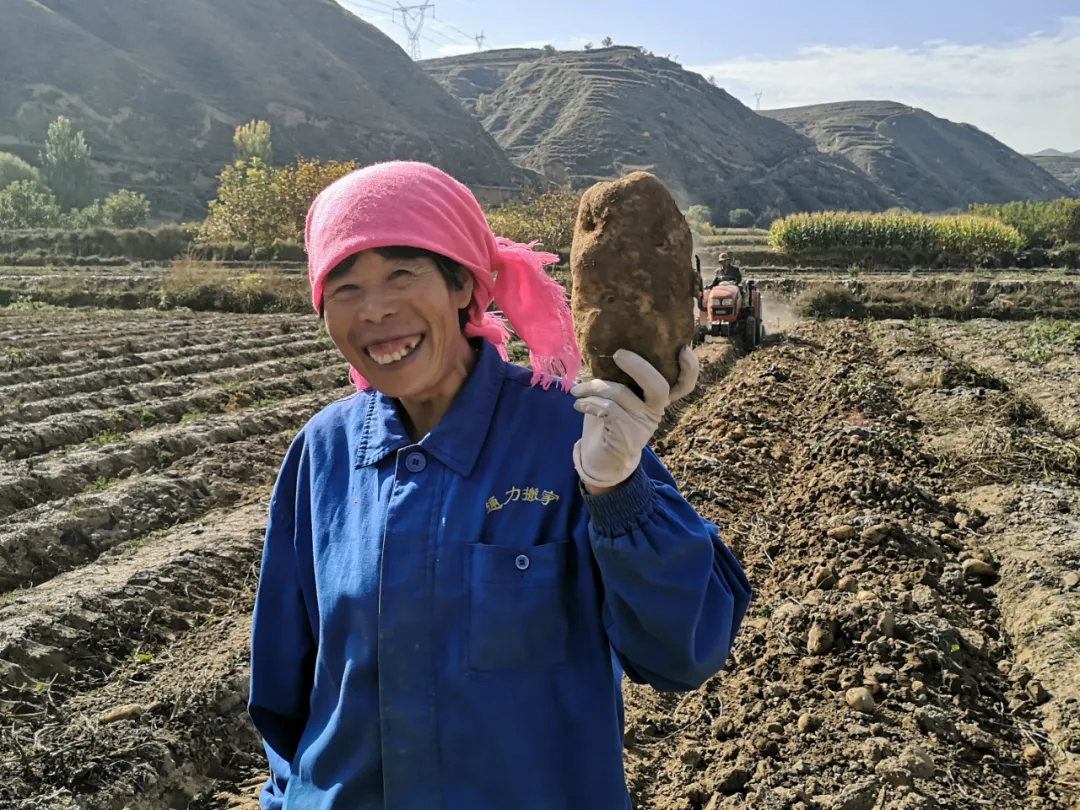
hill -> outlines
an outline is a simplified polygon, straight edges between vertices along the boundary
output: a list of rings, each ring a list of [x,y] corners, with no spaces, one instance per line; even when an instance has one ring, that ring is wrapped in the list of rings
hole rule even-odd
[[[1068,157],[1080,159],[1080,150],[1066,153],[1056,149],[1048,148],[1027,156],[1031,158],[1038,157]]]
[[[135,0],[0,0],[0,148],[34,160],[49,121],[62,112],[84,129],[106,186],[137,188],[151,196],[159,213],[190,217],[201,215],[221,166],[231,158],[233,127],[257,117],[272,123],[276,160],[286,162],[298,154],[326,159],[355,159],[365,162],[395,158],[427,159],[474,186],[517,186],[528,176],[509,161],[491,137],[388,37],[329,0],[186,0],[176,3]]]
[[[766,116],[790,126],[814,140],[822,151],[848,158],[906,206],[918,210],[935,211],[967,206],[971,202],[1003,202],[1026,199],[1043,200],[1072,195],[1070,188],[1031,161],[975,127],[944,120],[920,109],[888,101],[851,101],[761,112]]]
[[[1071,155],[1050,156],[1034,155],[1029,158],[1037,165],[1071,188],[1074,196],[1080,197],[1080,151]]]
[[[882,209],[896,203],[845,158],[822,154],[812,141],[779,122],[758,115],[728,93],[668,59],[654,57],[630,46],[584,51],[548,53],[527,50],[493,51],[419,63],[467,108],[476,112],[479,95],[486,96],[478,113],[488,131],[518,165],[540,172],[550,179],[584,185],[639,169],[653,172],[667,184],[681,206],[704,204],[718,212],[747,207],[756,213],[831,208]]]

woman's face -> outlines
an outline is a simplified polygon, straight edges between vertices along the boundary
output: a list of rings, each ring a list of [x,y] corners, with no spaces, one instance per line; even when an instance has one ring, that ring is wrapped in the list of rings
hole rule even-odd
[[[375,389],[392,398],[419,398],[432,391],[459,365],[464,337],[460,329],[458,312],[470,304],[474,279],[465,271],[462,290],[452,289],[432,259],[425,257],[389,260],[372,249],[358,254],[353,262],[328,276],[323,291],[324,319],[330,338],[345,358]]]

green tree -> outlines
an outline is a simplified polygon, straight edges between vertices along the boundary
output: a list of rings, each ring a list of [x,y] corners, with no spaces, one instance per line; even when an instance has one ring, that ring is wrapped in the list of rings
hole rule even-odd
[[[234,161],[238,161],[246,164],[251,158],[257,158],[267,167],[272,166],[273,160],[270,123],[260,120],[253,120],[247,124],[237,127],[234,134]]]
[[[62,210],[67,211],[90,204],[96,197],[96,180],[91,162],[91,153],[81,131],[76,132],[67,118],[60,116],[49,127],[45,142],[45,150],[39,154],[41,180],[54,194]]]
[[[753,226],[755,222],[755,216],[751,210],[743,208],[729,210],[728,218],[731,226],[742,228],[748,228]]]
[[[39,174],[36,169],[24,160],[13,154],[0,152],[0,191],[16,181],[40,181]]]
[[[0,191],[0,229],[16,230],[21,229],[57,227],[61,221],[61,210],[54,196],[33,180],[23,180],[14,182]]]
[[[586,51],[590,51],[594,47],[592,42],[586,42],[584,46],[584,50]]]
[[[209,202],[209,213],[200,231],[200,240],[206,242],[242,242],[250,246],[269,245],[288,229],[288,212],[284,195],[274,170],[257,157],[253,157],[246,163],[238,161],[224,169],[219,176],[217,199]]]
[[[602,40],[602,44],[604,48],[609,48],[613,46],[613,40],[610,36],[606,37]]]
[[[712,216],[711,211],[707,206],[701,205],[693,205],[685,212],[685,218],[692,230],[699,231],[702,227],[710,224]]]
[[[115,228],[128,229],[141,227],[145,225],[150,217],[151,205],[148,199],[141,193],[123,189],[108,196],[103,203],[102,207],[105,218],[110,225]]]
[[[542,51],[545,56],[551,56],[556,54],[556,50],[554,46],[550,44],[546,44],[548,45],[543,46]]]

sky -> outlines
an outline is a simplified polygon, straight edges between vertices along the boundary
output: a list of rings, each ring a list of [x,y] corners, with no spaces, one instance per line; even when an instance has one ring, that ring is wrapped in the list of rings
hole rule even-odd
[[[891,100],[920,107],[949,120],[973,124],[1024,154],[1051,147],[1065,151],[1080,150],[1080,0],[906,0],[897,3],[868,0],[741,0],[666,0],[592,0],[430,0],[419,39],[422,59],[478,51],[476,35],[484,34],[483,49],[551,45],[561,49],[577,49],[610,36],[617,44],[638,45],[709,77],[752,108],[760,91],[762,109],[857,99]],[[337,0],[407,48],[408,39],[399,14],[391,13],[398,0]],[[406,6],[425,0],[400,0]]]

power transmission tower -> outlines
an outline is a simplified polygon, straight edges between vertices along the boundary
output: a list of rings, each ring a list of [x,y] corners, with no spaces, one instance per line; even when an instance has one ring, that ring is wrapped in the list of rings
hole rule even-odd
[[[759,91],[754,93],[756,101],[756,109],[760,111],[761,105],[761,100],[763,92]]]
[[[397,21],[398,14],[409,38],[408,47],[409,56],[415,60],[419,60],[421,56],[419,39],[425,18],[426,11],[434,9],[434,4],[427,2],[417,5],[403,6],[399,1],[397,6],[393,11],[392,20]]]
[[[483,43],[486,38],[483,32],[482,32],[474,37],[477,43],[478,50],[483,50]]]

